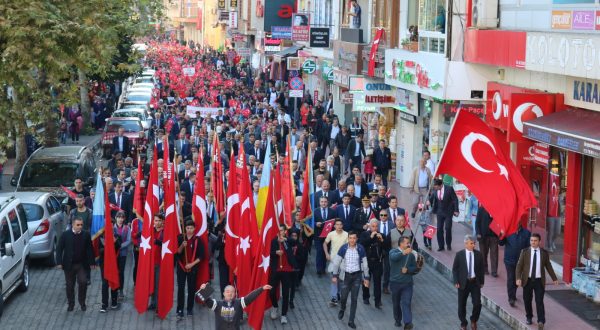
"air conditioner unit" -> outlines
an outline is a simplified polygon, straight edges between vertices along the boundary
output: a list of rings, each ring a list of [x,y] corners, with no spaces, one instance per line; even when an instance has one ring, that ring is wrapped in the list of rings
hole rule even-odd
[[[497,28],[499,20],[498,19],[498,0],[473,0],[472,6],[472,26],[478,28]]]

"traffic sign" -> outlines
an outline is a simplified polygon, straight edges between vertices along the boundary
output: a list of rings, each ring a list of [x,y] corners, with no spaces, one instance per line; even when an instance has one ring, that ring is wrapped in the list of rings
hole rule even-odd
[[[306,59],[302,66],[303,71],[304,71],[309,74],[311,74],[315,72],[316,70],[316,63],[315,61],[311,59]]]
[[[298,77],[294,77],[290,79],[290,86],[291,90],[302,90],[303,88],[303,83],[302,78]]]

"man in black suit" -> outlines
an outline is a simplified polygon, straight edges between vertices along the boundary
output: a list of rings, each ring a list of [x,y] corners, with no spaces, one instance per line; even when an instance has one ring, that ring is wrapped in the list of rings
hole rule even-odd
[[[109,194],[109,202],[114,205],[118,207],[125,212],[126,216],[126,220],[127,222],[131,220],[131,213],[133,205],[132,197],[127,193],[123,191],[123,186],[121,182],[118,181],[114,183],[114,191]],[[117,212],[116,210],[111,210],[111,216],[114,220]]]
[[[129,141],[128,137],[127,137],[123,135],[125,130],[122,126],[118,130],[117,136],[113,137],[112,142],[112,148],[113,154],[118,151],[119,152],[125,157],[129,155],[130,147]]]
[[[349,166],[359,166],[359,169],[362,164],[362,157],[365,157],[366,155],[362,134],[360,134],[356,136],[356,138],[351,140],[348,144],[346,151],[345,156],[349,161]]]
[[[319,199],[319,205],[321,206],[313,211],[315,223],[314,237],[314,241],[316,252],[316,263],[317,273],[320,278],[325,273],[325,269],[326,263],[325,254],[323,248],[323,243],[324,239],[319,237],[321,234],[325,221],[335,218],[336,214],[334,210],[328,206],[328,199],[324,196]]]
[[[370,199],[366,196],[362,200],[362,208],[356,209],[353,223],[352,230],[359,234],[365,231],[368,227],[368,223],[371,218],[375,218],[374,210],[371,207],[370,203]]]
[[[340,171],[338,167],[334,165],[334,160],[333,156],[329,156],[326,161],[326,170],[328,174],[329,172],[329,179],[334,185],[340,178]]]
[[[248,153],[248,155],[254,155],[257,160],[262,164],[264,161],[266,151],[262,148],[261,147],[261,140],[255,140],[254,143],[254,148],[250,149]]]
[[[379,142],[379,147],[374,151],[373,160],[374,169],[376,173],[381,175],[383,180],[383,185],[385,186],[389,185],[387,183],[388,173],[391,168],[391,153],[390,149],[386,145],[385,140],[381,139]]]
[[[196,174],[192,172],[189,176],[188,179],[183,182],[180,188],[181,192],[185,192],[185,198],[186,202],[191,203],[192,203],[192,201],[194,190],[195,184]]]
[[[330,184],[328,180],[323,180],[321,186],[321,190],[315,193],[314,196],[314,204],[312,205],[317,205],[320,200],[321,197],[326,197],[328,201],[328,207],[332,207],[331,206],[338,203],[339,201],[337,198],[336,194],[331,191],[330,190]]]
[[[465,245],[465,249],[457,252],[454,259],[452,271],[454,284],[458,291],[458,312],[462,330],[466,330],[468,323],[466,317],[466,304],[469,295],[471,295],[473,310],[470,318],[472,330],[476,330],[479,317],[482,306],[481,301],[481,289],[484,284],[483,258],[481,253],[475,249],[475,239],[470,235],[466,235],[464,241]]]
[[[83,220],[79,217],[74,217],[71,224],[71,228],[63,232],[59,240],[56,250],[57,268],[63,270],[65,275],[68,306],[67,311],[73,311],[74,307],[74,294],[75,282],[77,279],[78,289],[78,300],[82,311],[86,311],[87,274],[91,268],[95,268],[91,239],[89,232],[83,230]]]
[[[434,179],[433,186],[434,191],[429,198],[428,205],[432,205],[432,213],[436,214],[437,222],[437,231],[438,251],[444,251],[444,230],[445,232],[445,243],[449,251],[451,250],[452,234],[452,216],[458,216],[458,200],[455,192],[451,186],[444,185],[442,179]]]
[[[355,216],[356,210],[354,206],[350,204],[351,197],[349,193],[344,193],[342,200],[342,204],[336,207],[337,218],[341,219],[343,223],[344,231],[348,232],[352,231],[352,223]]]

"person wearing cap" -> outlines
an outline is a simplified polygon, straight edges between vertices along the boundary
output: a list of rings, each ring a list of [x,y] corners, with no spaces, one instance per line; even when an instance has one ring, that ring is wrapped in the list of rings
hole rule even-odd
[[[371,207],[371,200],[366,196],[361,200],[362,204],[362,208],[356,210],[352,228],[353,232],[354,231],[359,235],[368,228],[368,223],[371,218],[375,218],[374,210]]]
[[[378,203],[379,198],[379,194],[378,191],[374,190],[374,191],[369,192],[370,200],[370,205],[374,213],[376,219],[379,220],[379,215],[382,208]]]
[[[381,295],[381,283],[383,272],[383,257],[384,245],[389,243],[389,238],[383,235],[379,230],[379,221],[376,219],[370,219],[368,226],[368,230],[364,231],[359,237],[359,243],[365,248],[370,276],[372,280],[374,291],[375,306],[378,310],[382,308]],[[369,287],[363,285],[362,295],[364,304],[369,305],[370,293]],[[381,217],[387,217],[385,210],[381,210]]]

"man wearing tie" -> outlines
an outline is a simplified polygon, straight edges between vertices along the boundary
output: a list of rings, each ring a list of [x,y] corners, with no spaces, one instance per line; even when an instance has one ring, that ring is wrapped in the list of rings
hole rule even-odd
[[[252,155],[254,155],[258,161],[259,160],[261,164],[262,163],[264,162],[265,153],[261,147],[261,140],[256,140],[254,144],[254,148],[252,152]]]
[[[461,324],[461,330],[466,330],[468,323],[466,317],[466,305],[469,294],[471,295],[473,310],[470,318],[472,330],[476,330],[479,317],[482,306],[481,301],[481,289],[484,284],[483,257],[481,253],[475,249],[475,239],[470,235],[466,235],[464,241],[465,249],[457,252],[454,259],[452,271],[454,284],[458,291],[458,313]]]
[[[458,200],[455,192],[451,186],[444,185],[442,179],[434,179],[433,186],[434,189],[432,194],[430,194],[429,200],[427,203],[432,206],[432,213],[436,214],[437,222],[437,231],[438,251],[444,251],[445,243],[449,251],[451,250],[452,234],[452,216],[458,216]],[[444,237],[446,240],[444,243]]]
[[[541,236],[537,233],[532,233],[530,240],[530,247],[522,250],[517,264],[516,273],[516,284],[523,287],[523,296],[526,312],[527,324],[531,326],[533,317],[532,304],[532,300],[535,293],[537,321],[538,321],[538,329],[544,329],[545,320],[545,312],[543,300],[545,292],[546,276],[546,270],[553,281],[554,285],[558,285],[558,280],[550,261],[548,252],[540,247]]]
[[[320,278],[325,273],[326,261],[325,257],[325,253],[323,249],[323,243],[324,239],[320,237],[325,221],[335,218],[335,214],[334,210],[328,207],[328,201],[327,197],[323,196],[319,200],[320,208],[314,210],[315,229],[314,236],[314,243],[316,251],[316,263],[317,273]]]
[[[190,152],[190,147],[189,143],[186,139],[184,134],[180,132],[179,137],[179,138],[175,143],[175,145],[176,153],[182,155],[183,158],[187,158]]]
[[[332,205],[337,203],[338,201],[336,197],[336,194],[331,191],[330,190],[330,184],[328,180],[323,180],[321,186],[321,190],[315,193],[314,196],[314,205],[316,205],[318,201],[320,201],[321,197],[325,197],[328,201],[328,206],[332,206]]]
[[[345,156],[349,161],[350,166],[354,167],[355,166],[359,166],[359,170],[362,163],[362,157],[366,157],[366,153],[363,140],[363,136],[359,134],[356,138],[350,141],[346,150]]]
[[[334,165],[334,160],[333,156],[329,155],[327,159],[326,164],[326,170],[329,174],[329,180],[334,183],[338,181],[340,177],[340,171],[338,167]]]
[[[368,223],[371,218],[376,218],[370,205],[370,199],[365,196],[362,200],[362,208],[356,210],[352,229],[359,235],[368,228]]]
[[[129,222],[131,214],[131,210],[133,206],[132,204],[132,200],[129,194],[125,193],[123,190],[123,186],[122,182],[118,181],[114,183],[114,192],[109,195],[109,202],[114,205],[118,207],[125,212],[126,218],[126,222]],[[111,210],[111,217],[115,218],[117,211],[115,210]]]
[[[195,183],[196,174],[192,172],[189,176],[187,180],[184,181],[181,187],[181,191],[185,192],[185,198],[186,202],[192,203],[193,196]]]
[[[343,226],[344,231],[348,232],[352,230],[352,222],[355,216],[356,208],[350,204],[351,197],[348,193],[344,193],[342,200],[342,205],[336,206],[336,217],[342,220]]]
[[[297,161],[299,165],[300,170],[304,170],[305,169],[306,161],[306,152],[303,146],[303,145],[302,141],[299,141],[294,144],[292,144],[293,146],[291,151],[292,153],[292,160]]]
[[[118,130],[118,135],[114,137],[113,138],[113,154],[118,151],[119,152],[125,157],[129,155],[129,151],[130,147],[129,142],[129,138],[123,135],[125,130],[122,126]]]
[[[178,176],[179,182],[182,183],[186,180],[189,179],[190,174],[192,174],[192,169],[191,171],[192,163],[190,160],[186,160],[184,164],[184,169],[180,171],[179,170]]]

